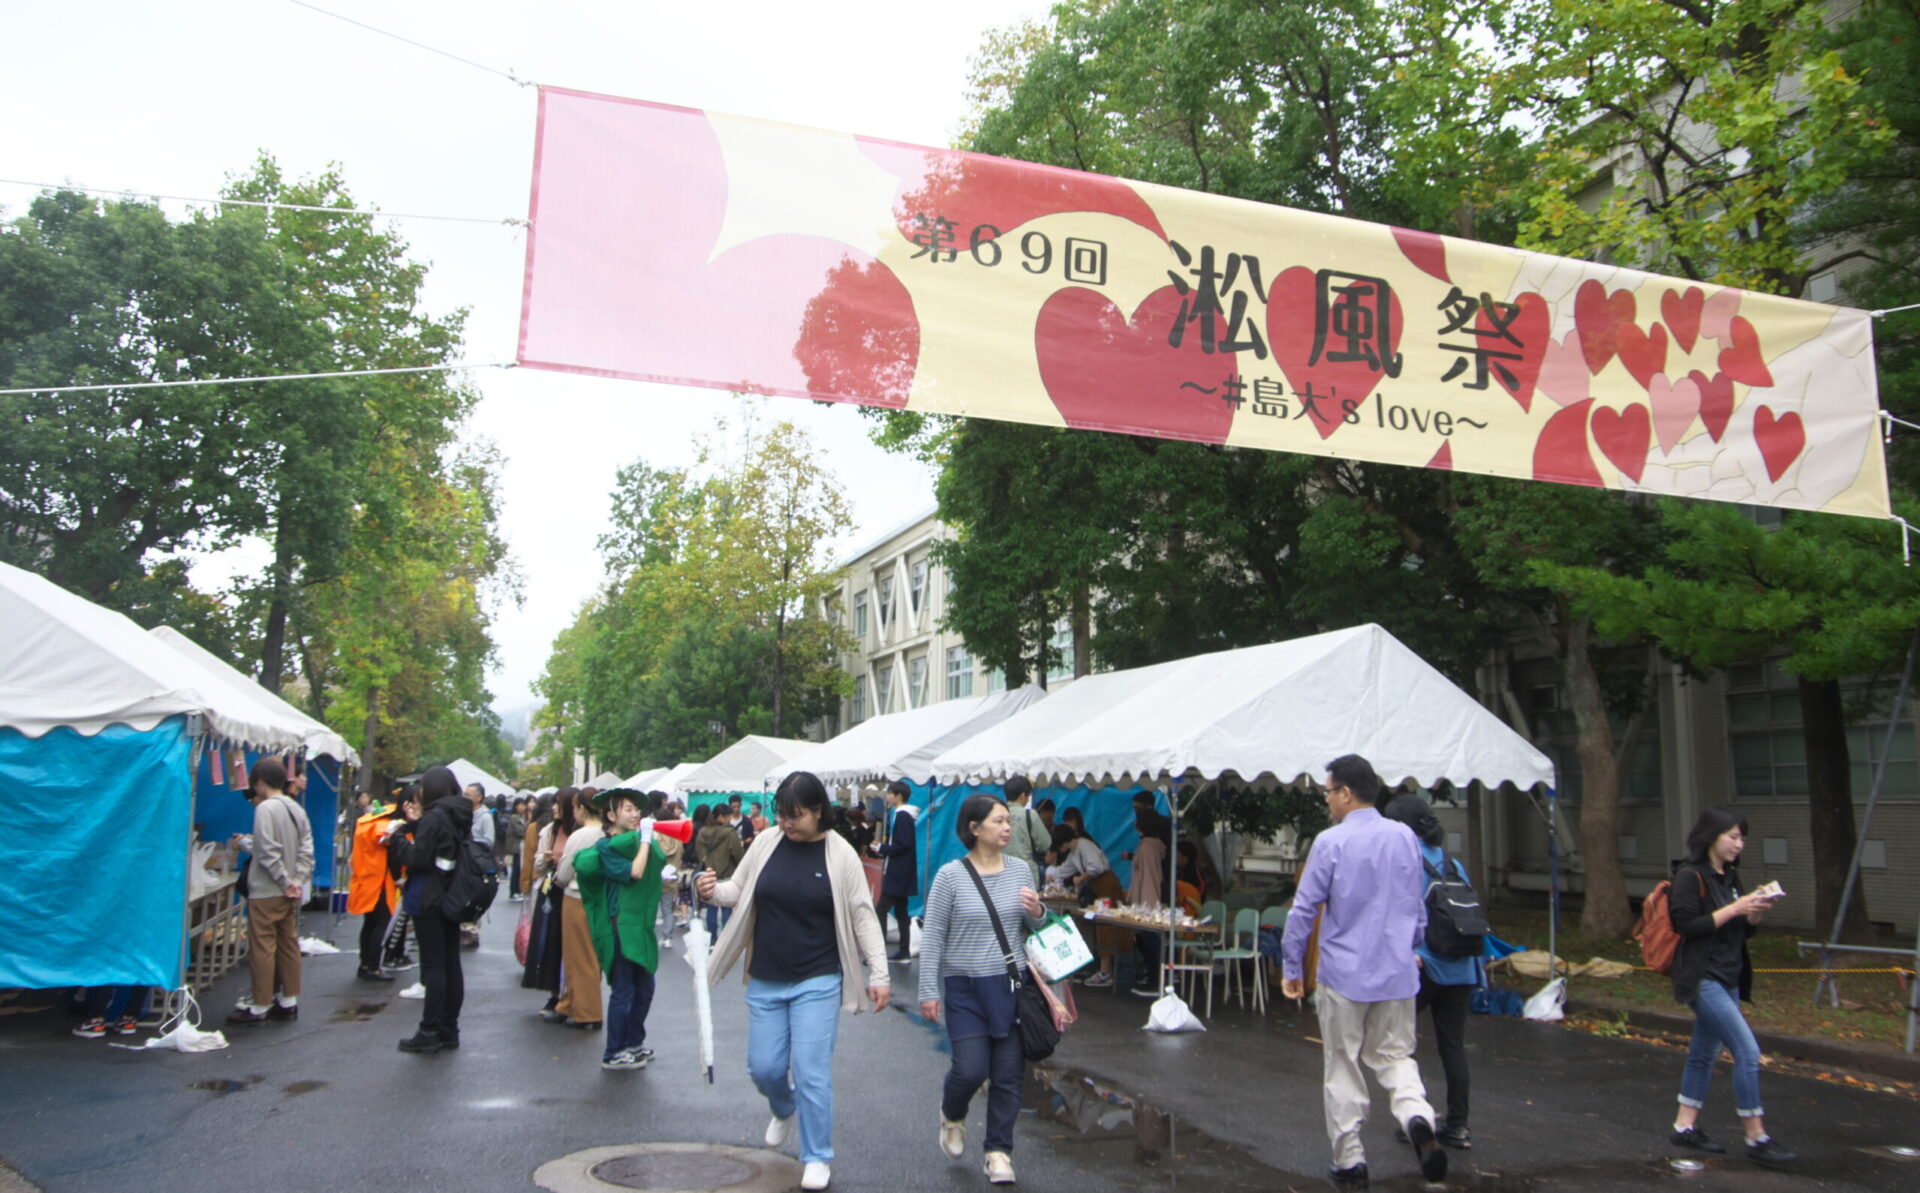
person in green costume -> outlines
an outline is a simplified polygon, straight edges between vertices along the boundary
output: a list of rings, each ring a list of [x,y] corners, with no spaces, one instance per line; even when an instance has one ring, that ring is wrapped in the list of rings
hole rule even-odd
[[[654,924],[662,894],[667,855],[653,835],[651,820],[645,818],[647,796],[631,789],[613,788],[597,793],[591,801],[607,819],[608,837],[576,855],[574,864],[596,954],[609,983],[602,1070],[621,1071],[643,1069],[652,1058],[653,1051],[644,1047],[646,1020],[654,995],[659,946]]]

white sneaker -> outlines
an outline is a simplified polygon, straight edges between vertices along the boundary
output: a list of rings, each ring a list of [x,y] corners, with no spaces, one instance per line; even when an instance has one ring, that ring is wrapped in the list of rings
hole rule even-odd
[[[800,1186],[802,1190],[812,1191],[825,1190],[829,1186],[831,1175],[829,1165],[823,1162],[809,1162],[804,1167]]]
[[[784,1145],[790,1134],[794,1119],[793,1114],[783,1118],[775,1117],[771,1119],[764,1135],[765,1145],[770,1148],[778,1148]]]
[[[426,995],[426,989],[423,983],[418,982],[398,992],[398,997],[406,999],[424,999]]]
[[[942,1114],[939,1132],[939,1147],[949,1158],[958,1159],[964,1157],[966,1137],[966,1125],[964,1120],[956,1121],[946,1120]]]
[[[1009,1154],[1001,1152],[989,1152],[985,1154],[984,1171],[991,1184],[1012,1184],[1016,1182],[1015,1172]]]

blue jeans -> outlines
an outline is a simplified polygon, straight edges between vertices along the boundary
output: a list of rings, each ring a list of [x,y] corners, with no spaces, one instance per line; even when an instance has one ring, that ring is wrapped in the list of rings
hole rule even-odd
[[[606,1010],[604,1060],[609,1060],[621,1052],[640,1049],[646,1037],[646,1021],[655,992],[655,975],[634,961],[616,952],[608,974],[610,990]]]
[[[964,1122],[973,1096],[984,1083],[988,1088],[984,1150],[1012,1153],[1014,1131],[1022,1102],[1022,1089],[1026,1069],[1018,1026],[999,1039],[981,1035],[950,1041],[952,1061],[943,1085],[941,1108],[944,1119]]]
[[[748,1072],[755,1086],[767,1100],[774,1118],[798,1117],[799,1157],[802,1163],[829,1162],[834,1158],[831,1143],[832,1115],[832,1056],[837,1034],[842,978],[836,973],[789,984],[750,979],[746,996],[749,1013]]]
[[[716,939],[720,931],[730,920],[733,908],[725,907],[712,903],[707,903],[704,908],[705,922],[710,938]]]
[[[1732,1077],[1737,1116],[1744,1118],[1763,1115],[1759,1086],[1760,1050],[1751,1028],[1740,1011],[1737,990],[1711,979],[1700,982],[1693,1007],[1697,1018],[1678,1102],[1697,1109],[1703,1106],[1716,1062],[1723,1046],[1733,1055]]]

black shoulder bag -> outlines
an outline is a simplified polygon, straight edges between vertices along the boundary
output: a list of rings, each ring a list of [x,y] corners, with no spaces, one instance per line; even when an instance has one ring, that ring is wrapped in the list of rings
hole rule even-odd
[[[1039,978],[1029,970],[1024,980],[994,904],[980,876],[969,858],[962,858],[963,865],[973,882],[986,909],[1005,962],[1015,995],[1016,1023],[1025,1059],[1036,1062],[1048,1059],[1056,1049],[1062,1033],[1055,1024],[1050,1003],[1038,986]]]

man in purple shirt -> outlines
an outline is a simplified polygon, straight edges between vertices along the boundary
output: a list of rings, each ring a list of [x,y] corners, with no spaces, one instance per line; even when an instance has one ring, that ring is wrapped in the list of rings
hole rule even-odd
[[[1360,1137],[1371,1099],[1360,1066],[1368,1067],[1389,1096],[1392,1114],[1404,1126],[1428,1183],[1444,1179],[1448,1155],[1435,1141],[1431,1110],[1415,1060],[1415,999],[1420,985],[1414,947],[1424,938],[1423,866],[1417,839],[1405,825],[1383,818],[1374,808],[1381,782],[1368,761],[1356,755],[1345,755],[1328,764],[1324,795],[1334,825],[1316,838],[1302,873],[1283,939],[1283,992],[1292,999],[1303,997],[1303,959],[1318,910],[1322,915],[1315,1002],[1323,1039],[1325,1116],[1332,1150],[1330,1177],[1338,1188],[1366,1188],[1368,1173]]]

